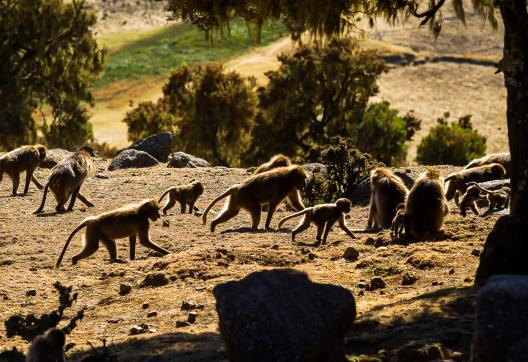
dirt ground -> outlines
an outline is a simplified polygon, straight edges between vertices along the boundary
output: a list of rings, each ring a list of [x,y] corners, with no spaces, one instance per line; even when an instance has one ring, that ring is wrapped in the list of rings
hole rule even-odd
[[[47,313],[57,307],[57,294],[52,286],[55,281],[73,287],[80,297],[65,317],[70,317],[82,307],[87,307],[84,319],[67,339],[75,345],[67,354],[72,361],[92,353],[88,341],[100,350],[103,337],[120,361],[224,361],[225,352],[217,326],[218,322],[212,290],[215,285],[230,280],[239,279],[254,271],[287,267],[306,271],[313,281],[342,285],[353,293],[357,302],[358,319],[346,340],[347,353],[351,355],[388,355],[405,346],[413,350],[436,343],[424,352],[398,352],[401,361],[419,361],[415,354],[441,353],[446,359],[467,360],[472,326],[473,300],[472,280],[478,263],[478,254],[497,217],[459,216],[454,205],[445,222],[444,236],[437,240],[407,245],[391,241],[388,230],[374,235],[358,234],[354,241],[336,228],[330,235],[328,245],[314,246],[315,232],[313,228],[298,237],[298,245],[291,244],[288,232],[294,224],[287,223],[285,229],[270,232],[249,230],[250,217],[244,212],[212,233],[193,215],[182,215],[174,210],[151,226],[152,240],[171,251],[171,255],[159,257],[138,246],[137,260],[119,264],[109,264],[107,251],[103,247],[92,257],[72,267],[68,261],[81,246],[81,236],[77,235],[70,246],[60,270],[54,269],[54,264],[70,231],[85,218],[148,197],[159,197],[166,188],[198,179],[205,185],[205,193],[196,205],[202,209],[217,195],[246,176],[245,170],[220,168],[186,169],[169,169],[162,165],[154,168],[106,172],[108,161],[99,161],[81,191],[96,205],[93,209],[77,203],[74,211],[60,215],[54,214],[54,201],[49,196],[44,215],[36,216],[30,213],[37,208],[42,193],[33,186],[27,197],[10,197],[10,181],[0,183],[0,322],[14,314]],[[180,308],[183,301],[191,300],[206,306],[199,311],[196,323],[186,327],[176,327],[176,321],[186,321],[187,313]],[[170,281],[167,286],[143,289],[139,285],[148,273],[164,273]],[[353,228],[362,228],[366,223],[368,207],[355,206],[347,223]],[[4,323],[0,323],[0,346],[9,350],[13,345],[25,351],[28,345],[19,338],[6,339]],[[387,284],[383,290],[368,292],[357,286],[359,282],[368,282],[374,276],[381,276]],[[354,246],[361,253],[358,262],[347,262],[341,257],[347,246]],[[130,336],[130,327],[146,322],[153,329],[152,333]],[[419,279],[413,286],[402,286],[402,275],[412,271]],[[119,285],[125,282],[133,286],[129,295],[119,296]],[[120,240],[118,251],[122,258],[129,259],[125,240]],[[273,219],[273,225],[288,212],[281,210]],[[43,181],[50,170],[38,171],[37,177]],[[29,289],[36,289],[36,296],[25,295]],[[92,176],[101,172],[109,177],[105,179]],[[454,168],[441,167],[444,176]],[[149,311],[156,311],[158,316],[146,317]],[[222,205],[218,204],[209,216],[213,216]],[[170,227],[162,227],[163,220],[169,221]]]

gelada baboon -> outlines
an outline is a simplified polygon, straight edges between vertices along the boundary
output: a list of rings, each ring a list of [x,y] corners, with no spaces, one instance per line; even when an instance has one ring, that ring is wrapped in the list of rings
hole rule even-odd
[[[26,360],[26,362],[64,362],[65,360],[64,352],[65,340],[65,334],[60,328],[51,328],[45,332],[45,333],[34,338],[29,348]]]
[[[487,155],[481,158],[476,159],[472,160],[469,164],[464,167],[464,169],[468,169],[484,165],[495,163],[499,163],[505,168],[506,172],[505,177],[509,177],[511,170],[511,157],[510,153],[507,152],[503,153],[499,153]]]
[[[408,190],[401,179],[388,169],[383,167],[373,169],[370,176],[371,192],[371,196],[369,216],[367,224],[367,229],[374,228],[384,228],[391,227],[392,222],[396,214],[396,206],[401,203],[404,203],[408,193]]]
[[[454,196],[457,206],[459,203],[459,197],[465,193],[468,187],[468,182],[484,182],[503,178],[506,172],[505,168],[500,164],[494,163],[492,164],[484,165],[462,170],[458,172],[448,175],[443,182],[449,182],[446,194],[447,200],[451,200]]]
[[[28,194],[30,182],[31,180],[36,185],[38,189],[42,189],[43,187],[33,174],[35,170],[39,165],[42,160],[46,158],[47,150],[45,146],[36,144],[38,145],[29,145],[20,147],[0,156],[0,182],[2,181],[4,172],[11,178],[13,187],[12,190],[12,195],[16,197],[20,181],[20,174],[25,171],[26,175],[24,191],[24,194]]]
[[[166,204],[163,208],[163,214],[167,216],[167,211],[174,206],[176,202],[179,202],[181,209],[182,214],[186,212],[186,206],[189,205],[189,213],[193,213],[193,210],[199,211],[199,209],[194,206],[196,201],[203,193],[204,189],[202,185],[199,181],[193,181],[186,185],[179,186],[175,186],[170,188],[165,191],[158,201],[160,204],[162,200],[168,193],[169,198]]]
[[[216,226],[229,220],[237,215],[241,209],[247,210],[251,215],[253,228],[258,228],[261,216],[261,205],[268,204],[268,212],[265,224],[265,228],[269,230],[272,217],[278,204],[287,197],[294,197],[293,204],[298,205],[304,210],[304,206],[301,200],[299,191],[305,187],[306,178],[306,174],[303,168],[298,165],[291,165],[291,166],[275,168],[269,171],[254,175],[249,177],[241,183],[231,187],[211,202],[204,212],[202,219],[205,226],[207,219],[207,215],[209,211],[217,202],[226,197],[230,197],[221,213],[211,222],[210,230],[213,232]]]
[[[393,237],[403,237],[407,231],[407,218],[405,212],[405,203],[401,203],[396,206],[396,213],[391,224],[391,231],[390,235]]]
[[[477,205],[477,201],[482,198],[481,196],[480,189],[474,185],[470,185],[467,189],[461,199],[459,205],[460,213],[464,218],[466,215],[466,211],[469,207],[475,215],[481,215]]]
[[[141,245],[156,251],[163,255],[170,254],[167,250],[150,241],[149,228],[149,220],[154,221],[158,220],[160,216],[159,210],[161,206],[155,199],[147,199],[137,204],[131,204],[118,209],[101,214],[97,216],[87,218],[77,226],[68,238],[58,259],[55,268],[59,268],[66,250],[71,240],[78,231],[85,227],[84,247],[80,253],[72,257],[72,264],[76,264],[80,260],[87,258],[95,253],[99,247],[99,242],[103,243],[108,251],[112,262],[122,261],[117,256],[116,244],[115,239],[129,237],[130,249],[130,259],[134,261],[135,257],[136,238],[138,238]]]
[[[419,240],[441,230],[444,218],[449,213],[449,207],[444,192],[444,188],[439,176],[439,171],[435,169],[429,169],[416,180],[407,197],[405,210],[406,218],[406,234],[414,239]]]
[[[291,235],[292,242],[295,242],[295,236],[300,233],[308,229],[312,223],[316,225],[317,229],[317,233],[316,240],[325,244],[329,233],[335,223],[338,222],[341,229],[347,233],[347,235],[354,239],[355,237],[345,224],[345,214],[349,213],[351,209],[351,201],[345,198],[340,198],[334,203],[322,204],[306,208],[301,211],[288,216],[280,220],[278,225],[279,229],[287,220],[304,215],[304,217],[292,232]]]
[[[95,151],[89,146],[83,146],[80,150],[67,157],[52,168],[51,174],[45,186],[42,201],[40,206],[34,213],[36,214],[41,213],[45,205],[48,189],[51,190],[57,202],[56,211],[61,212],[65,211],[64,205],[71,198],[67,211],[72,211],[77,198],[89,207],[95,206],[80,193],[80,189],[89,172],[91,166],[91,162],[90,158],[97,155]]]
[[[470,182],[471,187],[475,187],[477,188],[486,195],[489,205],[488,209],[485,213],[490,213],[496,209],[504,209],[509,207],[510,200],[511,194],[511,188],[504,186],[497,190],[490,190],[483,188],[475,182]]]

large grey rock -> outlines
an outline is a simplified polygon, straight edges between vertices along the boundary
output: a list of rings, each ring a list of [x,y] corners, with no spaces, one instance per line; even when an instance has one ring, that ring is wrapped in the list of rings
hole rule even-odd
[[[479,183],[479,186],[486,189],[491,190],[495,190],[499,189],[503,187],[511,187],[510,184],[510,179],[501,179],[499,180],[495,180],[484,182]]]
[[[217,302],[216,306],[219,317],[220,329],[225,342],[229,359],[236,362],[241,361],[263,362],[276,361],[331,362],[344,360],[344,336],[349,330],[356,316],[355,300],[350,291],[342,287],[326,284],[312,283],[305,273],[289,269],[255,272],[239,281],[225,283],[216,286],[213,291]]]
[[[172,150],[173,140],[173,135],[169,132],[163,132],[158,134],[150,136],[138,141],[132,145],[127,148],[130,149],[134,149],[139,151],[143,151],[149,154],[161,162],[167,162],[168,157]]]
[[[146,152],[129,149],[130,150],[125,150],[120,153],[113,159],[108,168],[111,171],[119,169],[137,168],[141,168],[154,166],[159,164],[157,160]]]
[[[73,153],[67,150],[58,148],[53,148],[55,149],[50,149],[47,151],[47,155],[45,159],[40,163],[39,167],[44,168],[52,168],[58,163],[69,156]]]
[[[528,360],[528,276],[510,275],[497,275],[490,278],[485,285],[479,290],[477,298],[476,317],[475,329],[473,338],[471,360],[473,362],[523,362]]]
[[[351,194],[350,199],[355,205],[367,205],[370,201],[371,190],[369,178],[366,178],[358,184],[358,185]],[[395,174],[400,177],[406,186],[410,189],[414,183],[414,179],[409,172],[404,169],[391,169]]]
[[[176,152],[169,155],[168,159],[168,163],[167,167],[174,168],[185,168],[206,167],[210,167],[210,163],[201,158],[182,152]]]

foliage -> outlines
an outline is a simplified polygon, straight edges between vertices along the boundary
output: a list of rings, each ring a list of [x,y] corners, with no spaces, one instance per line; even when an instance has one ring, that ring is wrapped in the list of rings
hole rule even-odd
[[[177,132],[177,128],[175,122],[175,117],[171,114],[163,110],[159,105],[152,102],[140,102],[137,107],[127,113],[123,121],[128,126],[128,137],[129,141],[134,142],[151,135],[166,131],[176,134]]]
[[[459,118],[458,122],[448,123],[449,113],[445,113],[444,117],[437,119],[437,125],[431,129],[428,135],[424,137],[418,146],[417,153],[417,162],[424,164],[440,164],[463,165],[467,164],[471,160],[483,156],[486,150],[486,138],[477,131],[472,128],[470,115]]]
[[[45,124],[44,135],[57,145],[64,146],[73,139],[80,145],[83,137],[91,138],[91,129],[86,124],[87,120],[82,109],[81,101],[92,103],[92,95],[89,89],[98,74],[102,71],[104,55],[98,48],[91,29],[96,20],[95,14],[87,9],[83,0],[64,2],[56,0],[29,0],[25,1],[0,1],[0,89],[0,134],[0,147],[12,148],[20,144],[36,141],[37,127],[32,115],[37,108],[45,104],[51,107],[53,115],[50,125]],[[58,131],[63,132],[60,139],[56,136]]]

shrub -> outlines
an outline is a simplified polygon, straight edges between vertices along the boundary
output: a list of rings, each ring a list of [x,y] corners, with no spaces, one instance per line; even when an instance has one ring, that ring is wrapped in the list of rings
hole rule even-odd
[[[417,153],[417,162],[421,164],[440,164],[463,165],[467,164],[471,160],[483,156],[486,150],[486,138],[477,131],[472,128],[471,119],[470,115],[462,117],[456,122],[448,123],[449,113],[447,113],[442,118],[437,119],[437,125],[431,129],[428,135],[424,137],[418,146]]]
[[[137,107],[127,113],[123,121],[128,126],[128,137],[129,141],[134,142],[154,134],[166,131],[176,134],[177,132],[175,117],[169,113],[164,111],[161,106],[152,102],[140,102]]]

